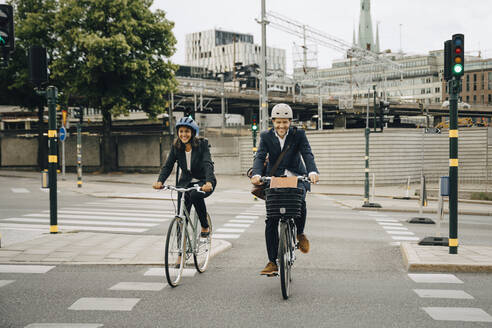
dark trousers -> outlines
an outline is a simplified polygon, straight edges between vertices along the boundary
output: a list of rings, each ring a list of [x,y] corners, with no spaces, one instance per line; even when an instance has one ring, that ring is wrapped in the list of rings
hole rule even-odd
[[[193,191],[185,193],[185,206],[189,214],[190,212],[192,204],[197,212],[202,228],[208,228],[209,226],[207,220],[207,212],[206,205],[204,199],[211,195],[213,191],[204,193],[193,190]],[[190,183],[186,188],[192,187],[195,183]],[[198,183],[201,187],[204,183]],[[213,185],[214,190],[216,185]]]
[[[267,218],[265,222],[266,222],[265,233],[266,241],[266,245],[269,261],[276,263],[277,255],[278,251],[279,237],[278,225],[279,227],[279,218]],[[305,201],[306,191],[305,187],[303,183],[299,183],[297,187],[303,189],[303,196],[301,208],[301,216],[294,220],[296,225],[297,230],[297,234],[303,234],[306,220],[307,211],[306,213],[306,203]]]

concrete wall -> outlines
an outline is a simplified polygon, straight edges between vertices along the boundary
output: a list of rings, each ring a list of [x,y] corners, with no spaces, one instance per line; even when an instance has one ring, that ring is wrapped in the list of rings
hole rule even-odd
[[[148,136],[144,135],[136,136],[131,135],[129,136],[118,136],[117,140],[118,146],[118,164],[120,168],[131,167],[160,167],[161,163],[160,155],[160,148],[161,140],[160,136]]]
[[[82,167],[100,167],[100,136],[94,136],[82,135]],[[66,167],[75,167],[77,164],[77,138],[76,134],[73,134],[65,140],[65,153]],[[60,163],[62,154],[61,141],[59,145]]]
[[[374,133],[370,135],[370,174],[375,173],[377,184],[386,184],[405,183],[409,176],[414,183],[419,180],[422,167],[424,168],[424,173],[430,181],[437,180],[440,175],[448,175],[449,167],[449,141],[448,130],[443,130],[441,135],[423,135],[422,129],[385,129],[383,133]],[[318,168],[321,174],[321,183],[328,184],[360,184],[364,183],[365,151],[365,139],[363,130],[327,131],[311,131],[307,133]],[[459,172],[460,180],[466,182],[482,182],[486,177],[487,167],[491,173],[492,157],[489,150],[489,157],[487,161],[487,128],[465,128],[459,130]],[[241,175],[252,166],[252,139],[247,137],[241,137],[239,141],[240,153]]]
[[[0,139],[1,143],[0,147],[1,151],[1,159],[0,166],[13,166],[24,167],[37,166],[38,142],[36,137],[31,137],[27,138],[23,137],[5,136]]]

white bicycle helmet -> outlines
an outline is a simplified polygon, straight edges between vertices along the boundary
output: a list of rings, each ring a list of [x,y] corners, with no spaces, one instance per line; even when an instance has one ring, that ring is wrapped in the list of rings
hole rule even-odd
[[[293,117],[293,113],[291,107],[287,104],[283,103],[279,103],[272,108],[271,117],[272,119],[277,118],[285,118],[292,119]]]

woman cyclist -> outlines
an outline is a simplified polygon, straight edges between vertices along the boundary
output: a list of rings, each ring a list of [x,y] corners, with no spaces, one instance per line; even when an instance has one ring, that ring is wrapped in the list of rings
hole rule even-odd
[[[191,210],[191,205],[194,206],[199,218],[201,225],[201,236],[205,238],[211,233],[207,221],[207,211],[204,199],[211,195],[216,185],[216,179],[214,173],[214,164],[212,160],[207,139],[197,137],[199,133],[199,128],[192,118],[188,117],[183,117],[176,123],[177,137],[172,146],[166,162],[162,168],[158,179],[153,185],[153,189],[162,189],[164,183],[171,173],[175,162],[177,162],[182,172],[178,184],[179,187],[186,188],[198,184],[205,193],[199,192],[195,190],[185,194],[185,205],[188,212]]]

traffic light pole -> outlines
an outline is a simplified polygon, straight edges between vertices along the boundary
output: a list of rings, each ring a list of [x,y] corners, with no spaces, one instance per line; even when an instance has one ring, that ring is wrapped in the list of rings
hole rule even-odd
[[[80,188],[82,187],[82,141],[81,128],[81,124],[82,118],[80,118],[80,120],[77,124],[77,187]]]
[[[49,113],[48,128],[49,145],[48,166],[48,177],[50,193],[49,192],[50,204],[50,233],[58,233],[57,216],[57,177],[58,155],[57,135],[56,118],[57,88],[53,86],[48,86],[46,91],[39,92],[39,94],[46,95],[47,99]]]
[[[450,93],[450,112],[449,117],[450,121],[449,136],[449,254],[458,254],[458,127],[457,123],[458,115],[457,111],[458,103],[458,96],[461,91],[461,81],[460,77],[456,77],[448,82],[448,89]]]
[[[260,131],[264,131],[268,129],[268,106],[267,83],[267,61],[266,57],[267,55],[266,47],[267,49],[266,40],[266,27],[267,23],[266,18],[266,7],[265,0],[261,0],[261,21],[260,21],[262,33],[261,56],[261,62],[260,66],[261,70],[261,80],[260,87],[261,85],[260,96],[260,107],[259,111],[260,127]]]

